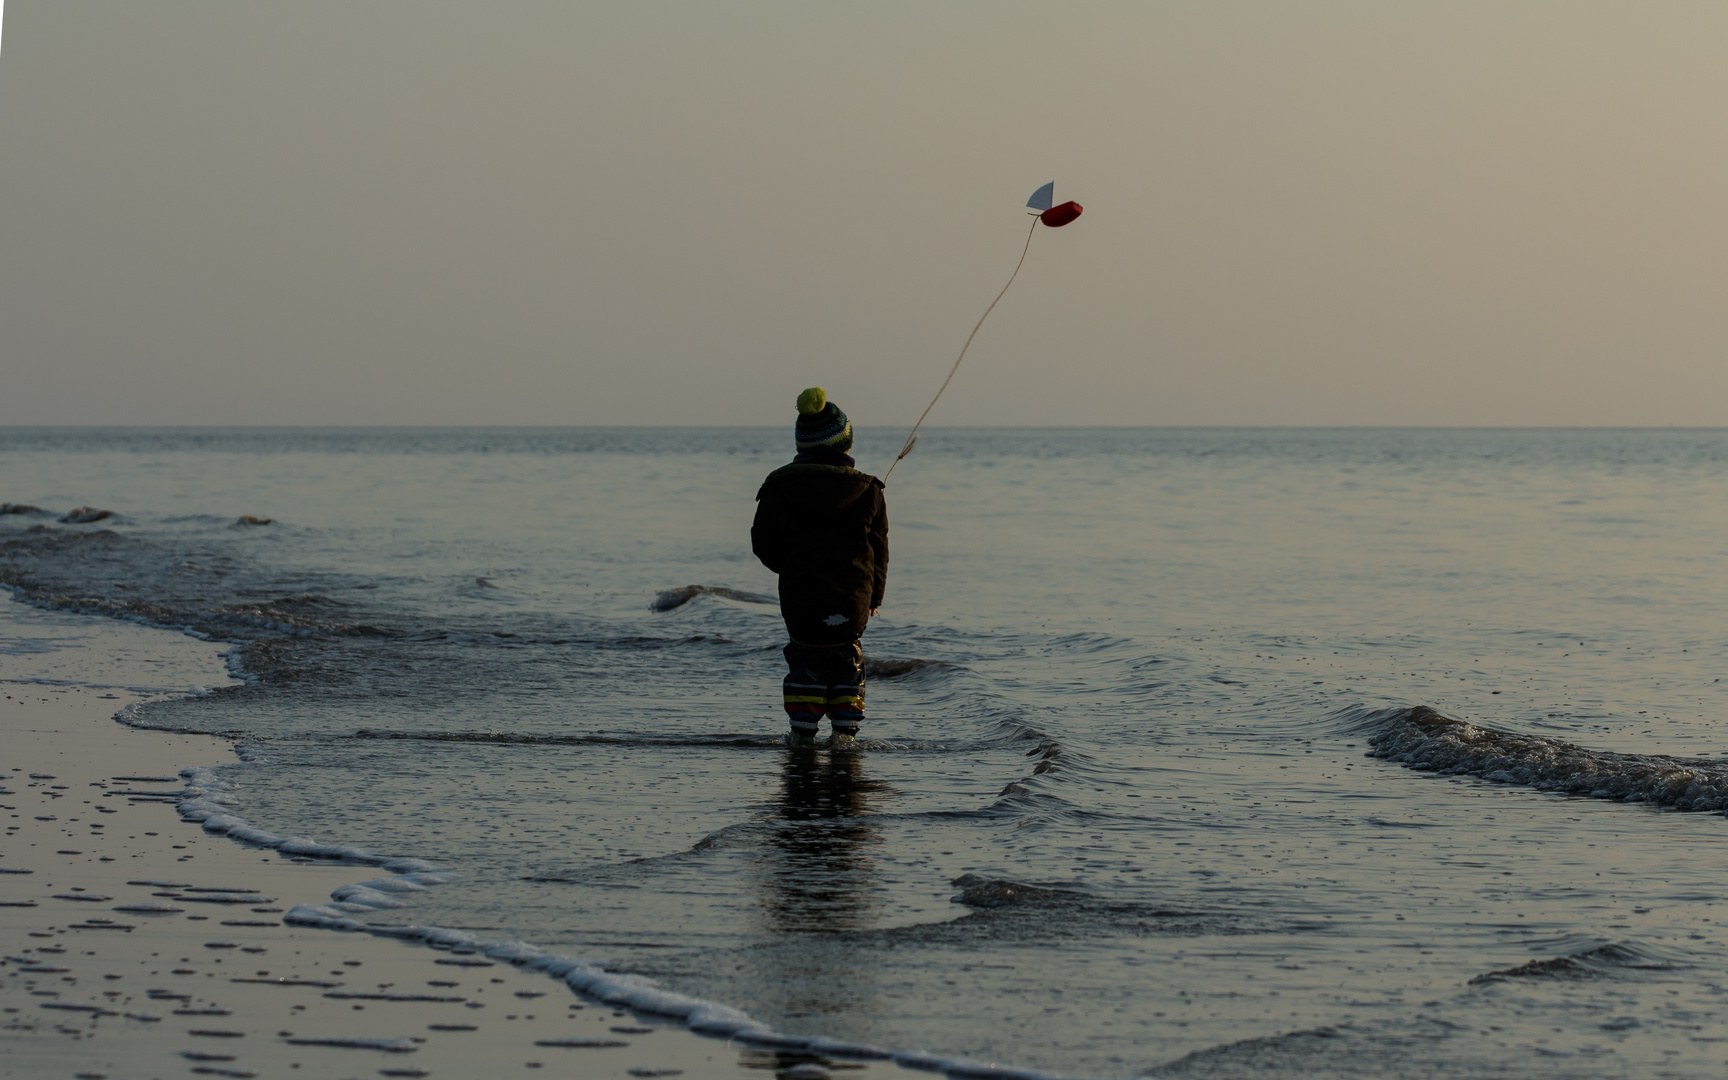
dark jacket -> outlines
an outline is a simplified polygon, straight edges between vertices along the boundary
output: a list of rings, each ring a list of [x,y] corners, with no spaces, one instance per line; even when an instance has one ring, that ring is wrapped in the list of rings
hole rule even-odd
[[[769,475],[757,494],[758,506],[751,532],[753,551],[763,564],[779,575],[779,593],[784,621],[793,640],[807,646],[845,645],[861,638],[871,609],[881,606],[888,562],[887,525],[883,481],[856,469],[835,465],[793,463]]]

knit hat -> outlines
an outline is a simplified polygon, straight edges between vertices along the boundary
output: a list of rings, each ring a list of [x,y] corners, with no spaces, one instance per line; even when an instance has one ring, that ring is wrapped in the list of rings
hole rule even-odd
[[[827,399],[826,391],[820,387],[813,387],[803,391],[797,398],[798,417],[795,428],[796,447],[801,451],[821,447],[828,447],[843,453],[851,449],[854,440],[851,424],[845,413]]]

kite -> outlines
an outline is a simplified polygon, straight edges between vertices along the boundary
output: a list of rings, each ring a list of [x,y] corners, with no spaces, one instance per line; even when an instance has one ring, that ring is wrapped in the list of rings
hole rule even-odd
[[[1061,228],[1071,223],[1081,216],[1083,208],[1078,202],[1070,201],[1054,206],[1054,181],[1037,188],[1026,204],[1032,211],[1033,221],[1021,257],[1007,283],[988,307],[969,335],[957,359],[932,400],[918,420],[904,445],[884,476],[884,482],[892,473],[894,467],[911,452],[919,436],[919,429],[953,378],[980,328],[1013,283],[1025,261],[1032,237],[1040,223],[1049,228]]]

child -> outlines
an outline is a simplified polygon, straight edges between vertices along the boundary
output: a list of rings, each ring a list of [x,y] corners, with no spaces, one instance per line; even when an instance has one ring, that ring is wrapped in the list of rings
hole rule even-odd
[[[798,453],[793,462],[769,475],[757,494],[758,505],[751,533],[754,554],[778,576],[782,613],[791,641],[783,650],[790,669],[784,683],[784,707],[790,719],[788,746],[812,746],[822,715],[829,715],[835,747],[853,743],[863,720],[865,705],[860,635],[883,601],[888,560],[887,524],[883,481],[858,470],[847,452],[854,444],[850,421],[819,386],[800,393],[795,434]]]

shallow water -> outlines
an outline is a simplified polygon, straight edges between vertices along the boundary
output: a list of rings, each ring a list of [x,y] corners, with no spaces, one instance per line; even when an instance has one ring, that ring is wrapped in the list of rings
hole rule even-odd
[[[74,431],[0,429],[0,498],[55,512],[0,515],[0,578],[37,603],[137,617],[246,643],[236,659],[249,684],[147,710],[144,724],[233,735],[247,763],[227,770],[243,818],[263,828],[451,864],[463,877],[366,918],[466,928],[583,955],[746,1010],[784,1030],[982,1058],[1077,1075],[1506,1075],[1703,1075],[1728,1058],[1728,949],[1718,928],[1728,744],[1715,727],[1724,699],[1728,433],[1713,431],[935,431],[894,474],[889,599],[864,641],[874,666],[865,752],[800,759],[778,747],[781,626],[746,537],[757,483],[787,457],[782,431]],[[881,470],[899,441],[892,432],[860,445],[861,466]],[[55,520],[82,505],[116,512],[86,525]]]

